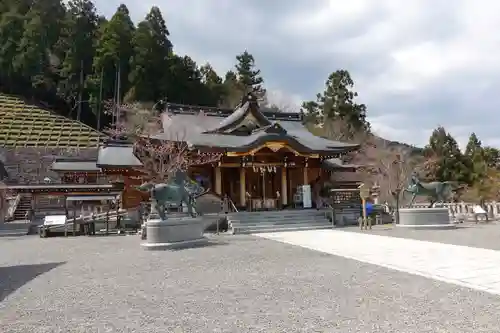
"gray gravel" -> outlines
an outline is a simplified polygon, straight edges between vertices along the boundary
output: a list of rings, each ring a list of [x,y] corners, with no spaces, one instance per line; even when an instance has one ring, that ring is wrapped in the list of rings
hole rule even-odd
[[[40,238],[34,237],[0,238],[0,332],[202,332],[384,332],[412,333],[431,332],[500,332],[500,298],[487,294],[293,246],[249,236],[223,236],[211,246],[172,252],[148,252],[139,247],[140,240],[138,236],[114,237]]]
[[[472,223],[467,223],[459,224],[459,228],[444,230],[417,230],[395,227],[391,225],[378,226],[374,226],[372,230],[362,231],[357,227],[347,227],[341,229],[347,231],[360,232],[395,237],[412,239],[435,242],[496,250],[500,250],[500,222],[491,222],[478,224]]]

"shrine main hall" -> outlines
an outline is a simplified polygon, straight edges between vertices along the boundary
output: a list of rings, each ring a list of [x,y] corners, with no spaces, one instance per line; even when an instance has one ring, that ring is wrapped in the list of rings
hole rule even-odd
[[[156,140],[186,141],[201,153],[218,153],[223,155],[218,162],[204,165],[193,166],[189,171],[189,176],[207,189],[220,196],[227,195],[238,209],[256,210],[263,209],[269,210],[300,204],[304,185],[310,185],[312,199],[314,203],[315,185],[328,179],[332,172],[355,172],[355,166],[343,164],[340,158],[342,154],[359,149],[359,145],[329,140],[314,135],[305,127],[300,113],[278,112],[262,110],[254,97],[249,93],[234,110],[173,104],[167,104],[168,117],[163,117],[163,132],[152,137]],[[138,200],[128,200],[127,196],[138,198],[136,191],[130,185],[139,183],[138,174],[130,171],[137,168],[140,163],[133,153],[133,148],[131,144],[109,140],[99,147],[97,160],[85,162],[86,167],[92,162],[92,170],[99,170],[107,175],[121,176],[125,186],[122,201],[129,208],[138,204]],[[71,162],[66,160],[64,164],[67,170],[58,166],[58,172],[86,172],[76,164],[83,164],[82,160]]]

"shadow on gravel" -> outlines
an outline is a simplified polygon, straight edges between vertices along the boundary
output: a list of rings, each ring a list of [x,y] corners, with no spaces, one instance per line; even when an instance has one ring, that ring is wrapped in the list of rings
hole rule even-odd
[[[228,245],[228,242],[223,241],[219,240],[209,240],[209,241],[202,243],[198,244],[194,244],[183,247],[175,248],[173,248],[169,251],[179,251],[191,249],[203,248],[210,247],[214,247]]]
[[[5,266],[0,268],[0,303],[10,294],[37,277],[61,265],[65,264],[65,262],[60,262],[56,263],[51,263],[27,265]]]

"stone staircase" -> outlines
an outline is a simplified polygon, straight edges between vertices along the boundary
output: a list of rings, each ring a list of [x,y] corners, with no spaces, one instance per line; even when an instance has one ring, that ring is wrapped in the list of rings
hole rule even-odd
[[[332,224],[325,215],[328,211],[311,209],[309,210],[291,210],[273,211],[251,212],[236,212],[228,214],[228,222],[233,234],[247,234],[267,232],[292,231],[304,230],[325,229],[332,228]]]
[[[29,233],[31,224],[26,222],[18,222],[16,221],[12,222],[0,223],[0,237],[15,236],[23,236],[28,234]]]
[[[14,220],[25,220],[26,216],[26,214],[31,208],[31,195],[22,195],[18,204],[14,212]]]

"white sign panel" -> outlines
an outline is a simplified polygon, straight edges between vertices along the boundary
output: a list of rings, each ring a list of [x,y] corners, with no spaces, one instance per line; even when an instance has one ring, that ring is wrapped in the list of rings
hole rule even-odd
[[[486,212],[481,206],[477,205],[476,204],[473,208],[474,215],[475,214],[486,214]]]
[[[311,186],[309,185],[302,185],[302,193],[303,207],[306,208],[310,208],[312,207],[312,203]]]
[[[64,225],[66,222],[66,216],[64,215],[49,215],[44,218],[44,225],[47,226],[60,225]]]

